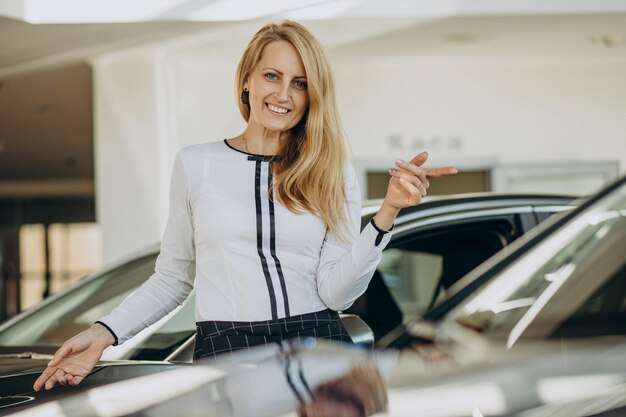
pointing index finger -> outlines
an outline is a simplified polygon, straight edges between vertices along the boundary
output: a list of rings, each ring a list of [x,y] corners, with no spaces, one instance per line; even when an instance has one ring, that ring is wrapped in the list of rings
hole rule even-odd
[[[433,178],[437,178],[446,175],[451,175],[456,174],[458,173],[458,169],[453,167],[441,167],[443,168],[426,169],[425,172],[427,177]]]

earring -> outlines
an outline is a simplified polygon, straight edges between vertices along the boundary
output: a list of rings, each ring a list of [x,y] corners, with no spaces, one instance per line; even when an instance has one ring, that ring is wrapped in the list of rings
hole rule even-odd
[[[241,94],[241,100],[243,104],[249,105],[249,92],[248,90],[244,88]]]

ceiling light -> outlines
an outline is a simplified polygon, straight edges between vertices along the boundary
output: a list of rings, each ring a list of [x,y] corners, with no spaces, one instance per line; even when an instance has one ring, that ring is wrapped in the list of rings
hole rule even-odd
[[[592,43],[598,45],[602,45],[609,48],[618,46],[623,43],[624,39],[624,35],[608,34],[602,34],[598,35],[589,35],[588,40]]]

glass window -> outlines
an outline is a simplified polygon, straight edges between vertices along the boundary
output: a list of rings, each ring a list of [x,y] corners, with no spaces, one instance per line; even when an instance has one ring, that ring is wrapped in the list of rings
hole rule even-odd
[[[149,255],[134,260],[107,272],[71,290],[38,309],[3,331],[0,335],[0,346],[47,346],[58,347],[67,339],[91,326],[94,321],[106,314],[116,306],[153,273],[156,255]]]
[[[92,223],[65,223],[48,225],[40,224],[25,224],[20,227],[20,269],[21,273],[20,284],[20,306],[23,311],[42,301],[46,291],[46,272],[50,273],[50,294],[54,294],[84,276],[98,270],[101,266],[101,238],[99,225]],[[48,243],[48,251],[46,251],[46,238]]]
[[[392,243],[390,248],[384,251],[378,270],[393,297],[402,311],[405,319],[413,318],[424,313],[434,305],[436,300],[444,295],[448,289],[469,272],[501,249],[512,240],[510,231],[512,226],[508,221],[481,219],[482,220],[466,221],[459,225],[438,225],[436,231],[422,231],[418,234]]]
[[[626,187],[622,187],[579,216],[501,274],[482,291],[458,307],[453,314],[455,320],[464,325],[496,337],[506,338],[510,347],[520,338],[534,338],[621,334],[626,334],[626,257],[623,252],[626,245]]]

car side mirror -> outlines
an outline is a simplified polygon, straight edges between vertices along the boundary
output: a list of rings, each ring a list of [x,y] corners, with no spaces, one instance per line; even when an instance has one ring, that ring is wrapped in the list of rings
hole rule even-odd
[[[354,344],[356,345],[365,347],[369,349],[373,347],[374,343],[374,334],[372,330],[359,316],[352,314],[340,314],[341,321],[344,327],[350,336]]]

